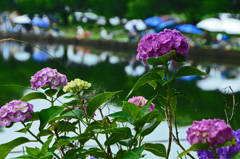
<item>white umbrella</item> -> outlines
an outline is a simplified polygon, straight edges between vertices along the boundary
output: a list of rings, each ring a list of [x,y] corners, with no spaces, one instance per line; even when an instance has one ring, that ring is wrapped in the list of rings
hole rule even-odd
[[[134,25],[135,25],[137,30],[145,30],[147,27],[145,23],[144,24],[143,20],[139,19],[135,19],[128,21],[124,26],[125,29],[130,31],[131,30],[132,30]]]
[[[210,19],[206,19],[199,22],[196,26],[199,28],[213,32],[221,32],[223,31],[222,22],[220,19],[214,18],[208,18]]]
[[[15,23],[22,24],[30,24],[31,23],[31,19],[26,15],[21,15],[23,16],[18,16],[14,18],[13,19],[14,24]]]
[[[228,18],[220,20],[222,21],[222,23],[223,31],[224,31],[229,34],[240,34],[240,20],[231,18]]]

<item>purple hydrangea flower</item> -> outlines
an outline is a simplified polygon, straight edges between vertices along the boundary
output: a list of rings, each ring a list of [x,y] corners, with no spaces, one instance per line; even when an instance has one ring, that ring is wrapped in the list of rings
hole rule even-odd
[[[233,157],[235,155],[240,151],[240,129],[235,132],[233,130],[233,133],[232,133],[235,138],[236,136],[236,143],[239,145],[234,145],[226,147],[219,148],[215,151],[217,151],[218,158],[221,159],[229,159]],[[212,151],[208,150],[199,150],[198,152],[197,150],[197,154],[199,158],[200,159],[208,159],[210,158],[215,159],[214,154]]]
[[[27,119],[31,119],[32,117],[33,109],[33,105],[29,103],[25,102],[23,102],[20,100],[14,100],[9,103],[7,103],[3,106],[0,109],[0,125],[3,126],[9,126],[12,121],[16,122],[23,121],[27,118]]]
[[[223,143],[228,140],[232,140],[233,135],[232,133],[233,131],[230,126],[226,124],[224,120],[216,119],[210,119],[206,120],[204,119],[201,121],[194,121],[191,127],[189,127],[186,133],[187,133],[187,140],[191,145],[195,143],[208,143],[210,144],[210,148],[213,146],[217,145],[219,143]]]
[[[149,101],[142,96],[133,97],[135,96],[132,97],[134,98],[131,98],[127,101],[134,104],[140,107],[141,108],[145,106],[147,103]],[[148,112],[149,112],[155,109],[155,106],[152,102],[149,107]]]
[[[176,51],[176,54],[180,54],[183,55],[187,60],[188,56],[189,46],[187,42],[187,38],[177,30],[164,29],[164,32],[149,34],[147,34],[143,37],[141,39],[137,49],[138,53],[136,57],[137,60],[142,59],[142,60],[147,66],[146,59],[150,57],[157,57],[162,56],[174,50]]]
[[[46,68],[44,68],[36,73],[33,77],[32,75],[30,82],[31,82],[31,89],[35,89],[35,90],[39,88],[40,87],[50,84],[52,89],[60,86],[61,85],[65,86],[67,83],[68,82],[66,76],[58,72],[57,71],[56,69],[52,69],[48,67]]]

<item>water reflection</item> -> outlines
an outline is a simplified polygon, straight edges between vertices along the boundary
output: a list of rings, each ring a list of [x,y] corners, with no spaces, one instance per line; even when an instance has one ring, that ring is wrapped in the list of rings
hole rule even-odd
[[[77,77],[91,82],[94,89],[108,90],[109,91],[123,90],[124,92],[117,100],[121,106],[121,101],[125,99],[126,95],[133,86],[139,77],[148,71],[151,67],[145,65],[135,59],[136,54],[125,54],[106,51],[95,50],[88,47],[76,45],[51,44],[41,43],[35,43],[36,46],[44,50],[64,64]],[[194,98],[194,102],[190,104],[179,98],[178,107],[183,107],[187,105],[188,112],[195,111],[199,114],[197,115],[191,116],[191,119],[200,119],[208,115],[202,111],[200,111],[207,99],[208,105],[212,103],[216,105],[224,105],[224,101],[221,100],[224,95],[221,93],[229,94],[228,101],[232,101],[231,91],[226,91],[225,87],[231,86],[236,95],[235,95],[238,100],[240,89],[240,67],[223,64],[216,64],[208,62],[196,63],[194,59],[189,59],[188,62],[181,64],[171,61],[169,68],[170,72],[170,77],[174,75],[182,65],[189,65],[194,66],[205,72],[209,73],[209,76],[189,76],[179,78],[174,86],[177,90],[189,92]],[[74,78],[55,60],[42,51],[29,45],[16,42],[4,42],[0,44],[0,51],[3,61],[1,69],[1,74],[9,78],[5,80],[1,80],[0,84],[16,84],[26,86],[30,85],[29,80],[31,75],[44,67],[48,67],[57,68],[61,72],[68,76],[68,80],[72,80]],[[21,89],[15,90],[13,87],[9,88],[1,88],[2,96],[0,102],[1,106],[12,100],[16,95],[19,99],[21,96]],[[137,90],[134,95],[142,95],[149,99],[154,92],[150,86],[146,85]],[[219,116],[224,119],[223,106],[219,112]],[[191,120],[187,119],[182,125],[189,124]],[[207,118],[215,116],[212,114]],[[185,115],[183,119],[188,118]],[[20,75],[22,79],[18,79]],[[218,109],[213,107],[212,109]],[[203,109],[208,109],[207,107]],[[176,110],[180,112],[181,110]]]
[[[111,91],[124,90],[119,96],[115,98],[116,105],[120,107],[126,96],[140,76],[147,72],[151,67],[145,65],[135,59],[136,54],[126,54],[95,50],[91,48],[82,46],[55,44],[41,44],[36,45],[50,54],[61,62],[77,77],[92,83],[93,89],[97,89],[101,91]],[[180,64],[173,61],[170,64],[170,75],[172,76],[176,73],[180,66],[185,65],[189,65],[197,67],[201,70],[209,73],[209,76],[194,76],[182,77],[177,80],[173,87],[180,91],[187,91],[193,98],[193,103],[189,103],[186,99],[178,98],[177,117],[178,125],[183,126],[187,126],[191,124],[193,120],[202,120],[202,118],[216,118],[225,119],[224,109],[225,109],[223,97],[228,101],[228,105],[231,105],[232,97],[229,90],[227,93],[224,87],[231,86],[235,93],[236,103],[240,97],[240,68],[239,66],[232,66],[224,64],[213,64],[209,61],[200,63],[195,63],[194,59],[189,59],[189,61],[183,64]],[[4,42],[0,44],[0,68],[1,72],[0,77],[0,85],[9,84],[20,85],[25,88],[20,88],[15,86],[1,87],[0,92],[0,106],[15,99],[20,99],[25,91],[30,85],[29,81],[31,76],[42,68],[47,67],[55,68],[60,72],[67,75],[69,81],[76,77],[74,77],[56,61],[38,49],[31,46],[15,42]],[[142,95],[148,99],[156,92],[149,85],[145,85],[134,92],[134,96]],[[240,119],[234,117],[233,126],[236,130],[239,126]],[[156,107],[159,106],[157,101],[154,101]],[[240,110],[237,106],[236,113],[239,113]],[[181,135],[185,136],[185,128]]]

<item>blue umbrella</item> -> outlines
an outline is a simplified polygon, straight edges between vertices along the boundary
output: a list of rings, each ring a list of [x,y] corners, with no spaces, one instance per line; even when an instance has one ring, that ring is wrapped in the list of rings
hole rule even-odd
[[[159,24],[155,27],[155,31],[157,31],[157,32],[165,28],[176,24],[177,23],[173,20],[168,20],[170,21],[163,22]]]
[[[50,22],[48,22],[38,17],[34,17],[32,21],[32,25],[38,26],[39,27],[48,28],[50,26]]]
[[[183,24],[175,26],[175,29],[179,30],[179,31],[187,33],[196,34],[203,35],[204,33],[204,31],[198,28],[194,25],[190,24]]]
[[[155,27],[159,24],[164,22],[164,20],[159,17],[155,16],[151,17],[150,17],[144,20],[144,23],[149,26],[151,27]]]

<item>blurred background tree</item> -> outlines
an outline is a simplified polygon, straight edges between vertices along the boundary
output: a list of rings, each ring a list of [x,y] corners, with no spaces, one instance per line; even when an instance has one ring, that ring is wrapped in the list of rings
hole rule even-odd
[[[202,0],[200,1],[188,0],[138,0],[1,0],[0,3],[1,7],[0,10],[11,10],[15,9],[21,14],[27,14],[31,15],[38,14],[46,14],[50,13],[59,15],[63,20],[64,24],[68,24],[67,21],[67,17],[71,14],[76,11],[80,11],[84,12],[91,8],[93,13],[104,16],[108,19],[112,17],[118,16],[121,18],[135,19],[136,18],[145,19],[151,16],[158,15],[164,15],[173,13],[177,14],[181,14],[185,16],[186,22],[190,23],[195,24],[199,21],[208,16],[213,16],[219,13],[228,12],[235,13],[239,13],[240,4],[240,0]]]

